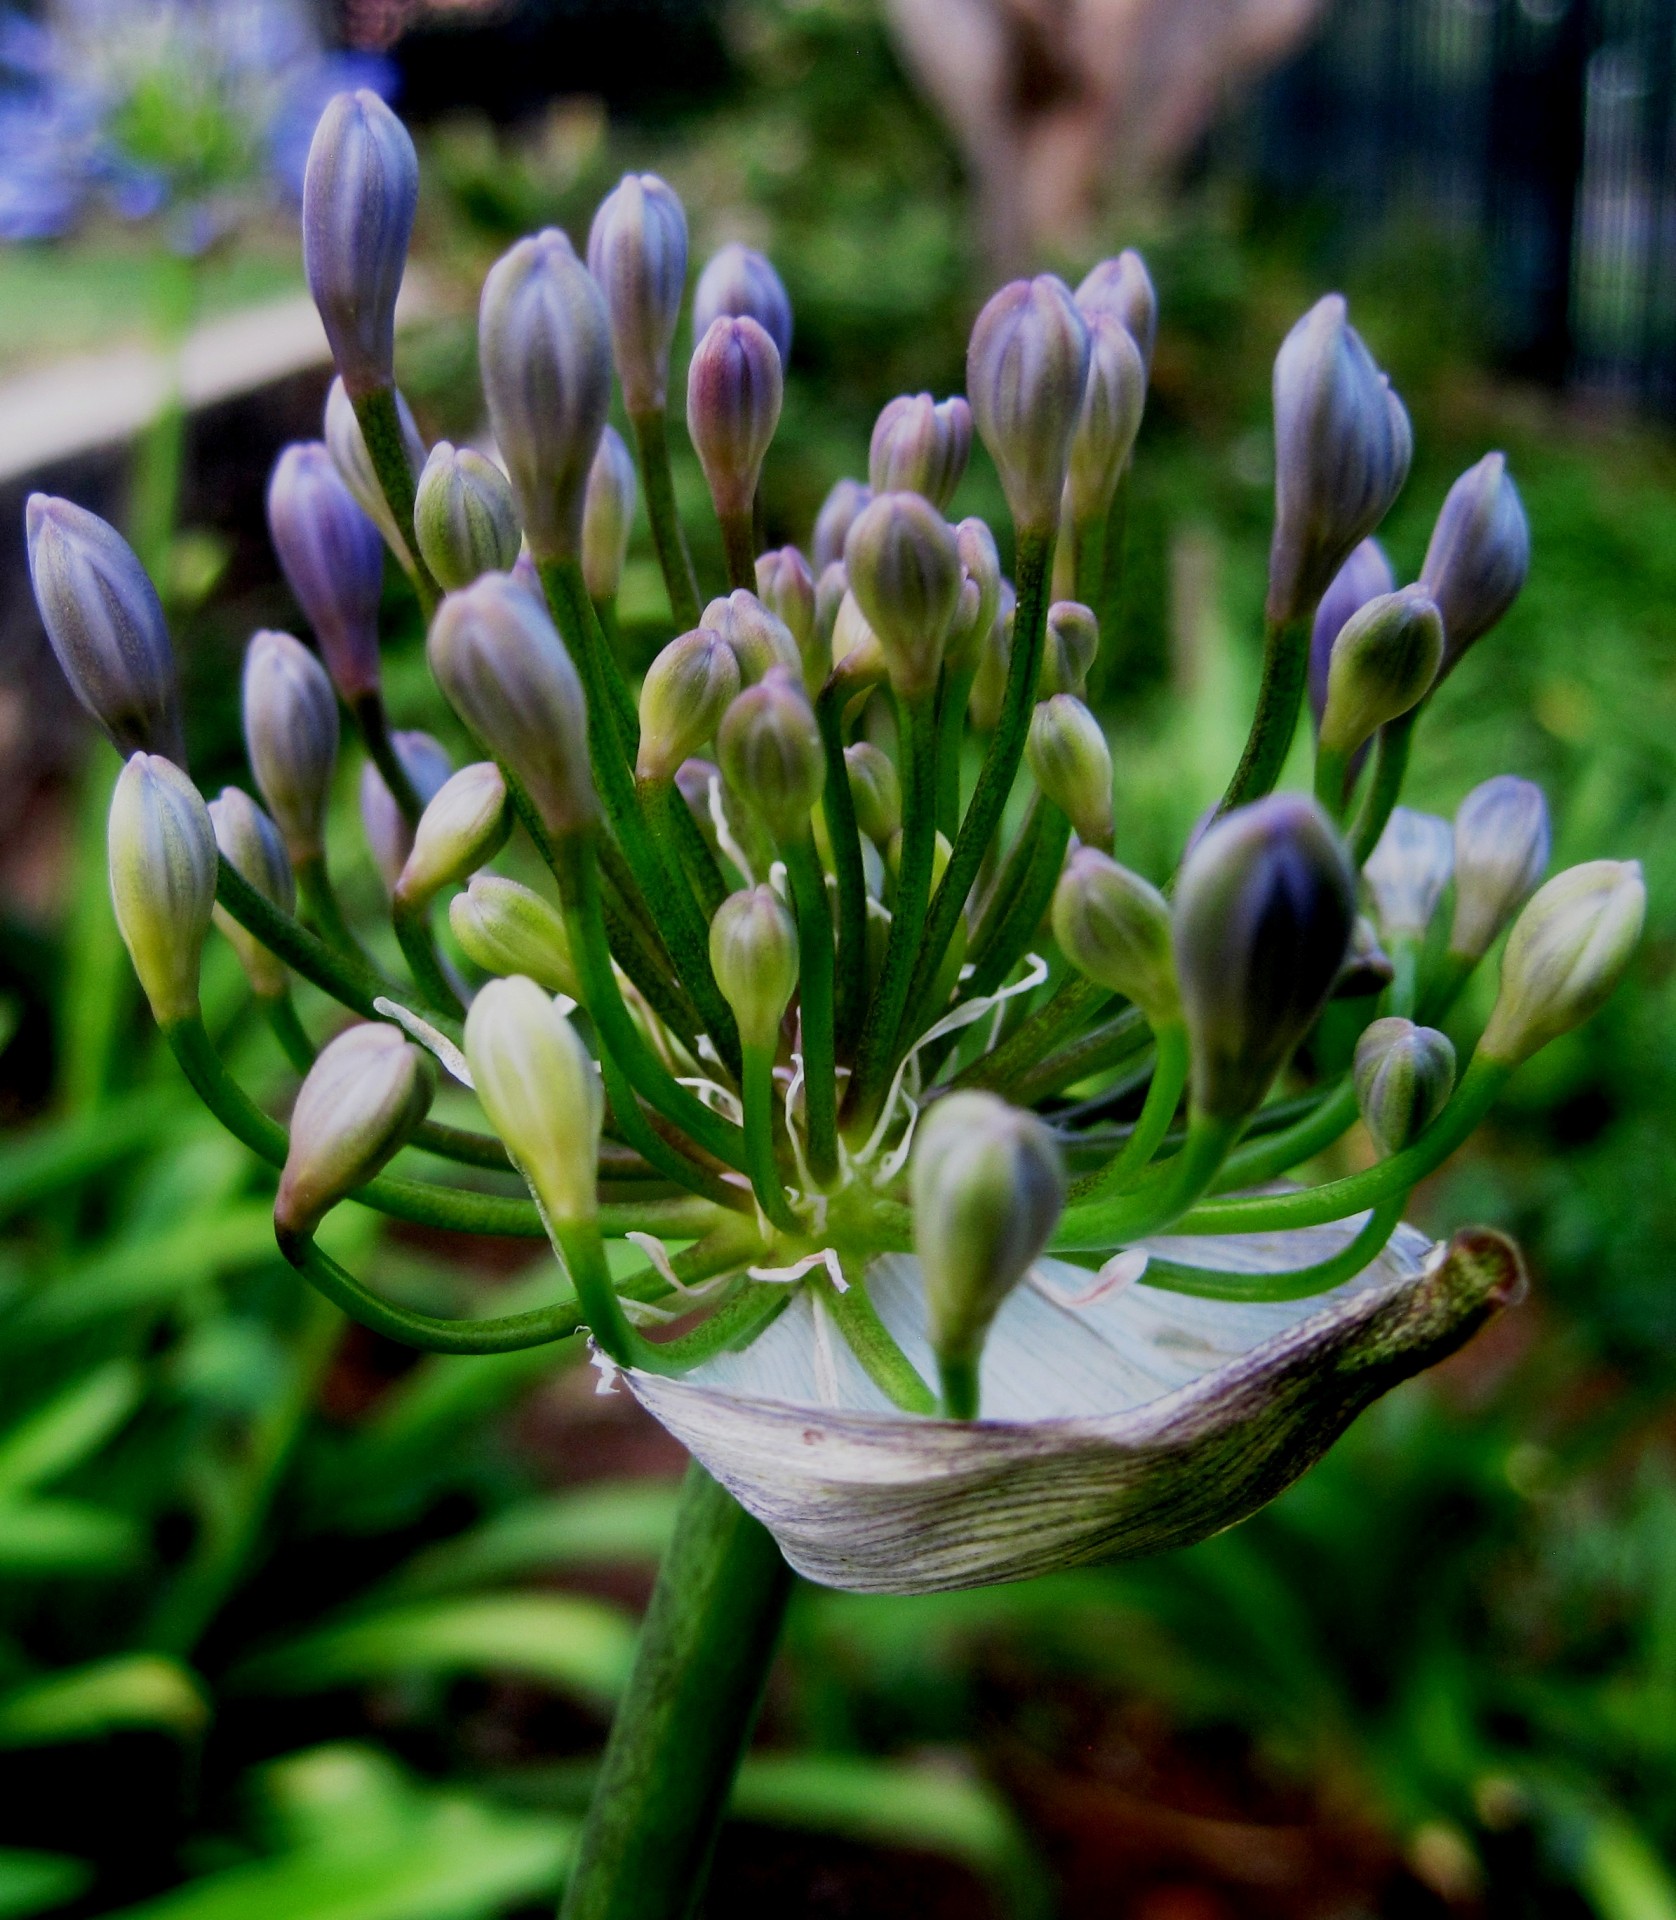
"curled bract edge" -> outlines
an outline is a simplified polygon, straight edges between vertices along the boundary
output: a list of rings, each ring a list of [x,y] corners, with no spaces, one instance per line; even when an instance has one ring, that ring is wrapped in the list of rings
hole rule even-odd
[[[637,1399],[773,1534],[794,1570],[820,1584],[856,1592],[907,1594],[963,1589],[1189,1545],[1247,1518],[1313,1465],[1373,1399],[1456,1350],[1494,1313],[1523,1297],[1526,1276],[1514,1244],[1489,1229],[1463,1229],[1445,1246],[1404,1225],[1368,1269],[1329,1293],[1291,1302],[1231,1303],[1130,1284],[1078,1305],[1093,1276],[1049,1258],[1003,1304],[982,1357],[984,1418],[972,1423],[914,1417],[893,1410],[807,1291],[747,1350],[719,1355],[680,1380],[634,1371],[624,1376]],[[1187,1263],[1253,1272],[1289,1270],[1336,1254],[1362,1223],[1360,1219],[1283,1234],[1156,1240],[1149,1250]],[[880,1315],[924,1378],[933,1378],[922,1289],[911,1256],[889,1255],[874,1263],[869,1288]]]

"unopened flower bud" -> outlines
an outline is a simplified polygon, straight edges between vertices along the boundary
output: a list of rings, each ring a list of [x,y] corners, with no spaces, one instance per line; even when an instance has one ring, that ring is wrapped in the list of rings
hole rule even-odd
[[[815,629],[816,585],[808,563],[797,546],[788,546],[762,554],[756,561],[755,574],[757,598],[791,632],[804,668],[806,686],[813,696],[825,678],[827,648],[818,643]]]
[[[845,546],[845,564],[851,591],[882,647],[892,686],[899,695],[912,699],[934,691],[941,667],[944,639],[958,603],[964,577],[954,533],[934,506],[916,492],[879,493],[852,524]]]
[[[247,756],[260,793],[281,834],[294,866],[320,857],[323,852],[326,816],[339,745],[339,715],[330,680],[315,656],[292,635],[271,630],[256,633],[246,651],[242,687],[243,722]]]
[[[130,758],[116,781],[108,822],[109,875],[115,915],[137,976],[160,1027],[196,1015],[201,954],[211,921],[217,878],[217,843],[209,812],[192,781],[174,763],[159,755],[138,752]]]
[[[1318,730],[1326,703],[1329,666],[1334,642],[1350,617],[1375,598],[1394,592],[1395,582],[1391,566],[1378,542],[1370,536],[1355,547],[1323,594],[1315,615],[1312,632],[1308,687],[1310,707]]]
[[[1140,254],[1127,248],[1117,256],[1100,262],[1087,274],[1075,292],[1076,305],[1091,322],[1098,313],[1111,314],[1129,332],[1140,350],[1144,368],[1150,372],[1157,331],[1158,303],[1151,277]]]
[[[1067,815],[1080,841],[1109,851],[1113,834],[1112,799],[1113,765],[1104,733],[1088,708],[1072,694],[1057,694],[1034,706],[1025,749],[1030,770],[1045,798]]]
[[[969,704],[969,713],[974,726],[985,732],[992,731],[998,724],[1005,698],[1006,683],[1009,675],[1013,625],[1016,608],[1016,596],[1010,583],[1003,580],[995,619],[980,646]]]
[[[359,399],[393,381],[394,317],[418,198],[419,170],[413,143],[402,123],[375,93],[364,89],[336,94],[316,124],[308,155],[303,188],[302,227],[305,274],[340,374],[352,399]]]
[[[484,282],[479,311],[479,351],[484,394],[496,444],[509,475],[525,532],[538,561],[579,558],[585,490],[607,416],[611,382],[609,328],[604,299],[562,232],[550,228],[516,243],[491,269]]]
[[[180,763],[184,754],[175,663],[160,599],[138,558],[118,532],[100,517],[64,499],[36,492],[28,497],[26,512],[28,558],[35,599],[56,658],[79,702],[122,754],[160,753]]]
[[[1481,1056],[1514,1066],[1597,1012],[1615,988],[1638,944],[1645,917],[1646,892],[1640,863],[1599,860],[1565,870],[1543,885],[1525,906],[1507,939],[1497,999],[1480,1044]]]
[[[1169,905],[1159,890],[1091,844],[1074,849],[1057,882],[1052,907],[1052,926],[1056,942],[1073,967],[1095,983],[1134,1002],[1154,1027],[1180,1019],[1180,998],[1175,977]]]
[[[1468,648],[1504,616],[1522,588],[1530,565],[1530,534],[1526,514],[1502,453],[1493,451],[1457,479],[1448,493],[1433,530],[1421,572],[1421,582],[1438,603],[1444,625],[1444,658],[1440,676],[1451,671]]]
[[[597,1068],[568,1018],[532,978],[516,977],[489,981],[474,999],[465,1024],[465,1052],[485,1114],[554,1224],[582,1223],[597,1217],[597,1169],[603,1117],[603,1095]]]
[[[398,527],[371,460],[354,407],[341,378],[336,377],[329,390],[324,414],[323,437],[339,475],[364,514],[376,525],[386,545],[404,568],[411,569],[414,561],[405,536]],[[409,468],[415,480],[423,469],[427,452],[408,403],[398,389],[394,393],[398,423]]]
[[[661,410],[665,403],[670,352],[685,290],[687,262],[687,227],[681,201],[669,186],[653,174],[627,175],[601,203],[591,225],[587,250],[588,268],[603,293],[609,315],[613,351],[626,407],[631,417]]]
[[[270,539],[287,581],[310,626],[334,685],[347,704],[379,689],[378,613],[383,581],[384,544],[377,528],[356,502],[323,441],[288,445],[274,465],[266,498]]]
[[[709,932],[710,960],[718,987],[734,1013],[745,1047],[773,1049],[781,1021],[798,984],[798,942],[795,923],[789,910],[770,886],[761,885],[731,894],[716,910]]]
[[[1146,397],[1147,371],[1141,348],[1126,326],[1115,315],[1097,310],[1089,316],[1090,354],[1088,373],[1070,453],[1066,492],[1071,514],[1076,523],[1103,522],[1139,430]]]
[[[1501,775],[1481,783],[1464,798],[1456,812],[1453,839],[1455,902],[1448,952],[1471,963],[1480,960],[1539,883],[1549,860],[1550,834],[1546,803],[1540,787],[1515,776]]]
[[[480,872],[449,902],[449,921],[456,940],[468,958],[487,973],[503,976],[525,975],[549,992],[580,999],[580,987],[564,922],[557,908],[527,886],[498,875]]]
[[[788,364],[793,334],[793,317],[790,302],[777,271],[763,254],[737,243],[724,246],[706,265],[695,288],[693,308],[693,337],[700,340],[718,317],[749,317],[764,329],[775,345],[781,366]]]
[[[1321,721],[1320,743],[1324,751],[1350,756],[1384,724],[1410,711],[1433,685],[1442,656],[1443,629],[1436,605],[1423,587],[1411,586],[1369,601],[1346,621],[1333,646],[1329,664],[1327,697]]]
[[[905,491],[919,494],[941,512],[949,505],[969,462],[972,438],[972,416],[966,400],[957,396],[937,404],[929,393],[895,398],[882,409],[872,433],[869,461],[870,486],[875,495]]]
[[[424,808],[415,830],[414,846],[394,889],[397,900],[408,907],[421,907],[443,889],[463,881],[494,857],[509,838],[512,821],[505,782],[499,767],[493,761],[470,764],[452,775]]]
[[[678,766],[714,735],[724,713],[740,691],[741,675],[734,649],[718,633],[701,627],[671,641],[654,659],[644,678],[639,699],[640,739],[635,773],[641,780],[664,781],[673,778]]]
[[[414,513],[415,535],[427,568],[444,591],[466,587],[484,573],[509,571],[519,556],[521,533],[510,483],[494,462],[470,448],[458,448],[444,439],[433,445],[417,485]]]
[[[1454,1088],[1456,1061],[1453,1045],[1442,1032],[1399,1017],[1377,1019],[1364,1031],[1355,1049],[1353,1079],[1360,1114],[1376,1146],[1386,1155],[1398,1153],[1418,1139],[1446,1105]]]
[[[936,1101],[920,1121],[909,1169],[915,1238],[926,1293],[931,1343],[941,1360],[975,1364],[995,1314],[1044,1249],[1064,1204],[1065,1178],[1059,1149],[1047,1127],[1036,1117],[987,1092],[958,1091]]]
[[[362,764],[359,799],[364,834],[387,890],[394,888],[413,846],[413,831],[371,757]],[[390,742],[422,806],[430,801],[454,770],[446,750],[430,734],[417,730],[393,731]]]
[[[781,361],[771,336],[752,318],[721,317],[714,321],[700,339],[689,367],[687,410],[689,432],[719,517],[724,519],[751,514],[763,461],[779,421],[783,392]]]
[[[1388,939],[1422,941],[1454,868],[1454,831],[1448,820],[1400,807],[1395,808],[1363,872],[1382,930]]]
[[[1406,412],[1349,321],[1343,296],[1326,295],[1291,329],[1276,358],[1273,381],[1276,452],[1276,511],[1269,572],[1268,619],[1278,624],[1310,613],[1354,547],[1375,530],[1393,503],[1407,475],[1413,442]]]
[[[1082,695],[1099,645],[1099,623],[1091,609],[1075,601],[1057,601],[1049,608],[1041,673],[1038,680],[1037,699],[1044,700],[1060,694]]]
[[[951,670],[974,667],[998,613],[1002,584],[998,553],[992,532],[983,520],[970,516],[955,527],[955,542],[965,580],[945,645],[945,663]]]
[[[1172,914],[1176,968],[1192,1050],[1192,1093],[1195,1110],[1217,1120],[1234,1120],[1257,1109],[1280,1068],[1314,1023],[1342,967],[1354,920],[1354,880],[1342,844],[1318,804],[1299,795],[1281,792],[1229,813],[1209,827],[1183,862]]]
[[[390,1023],[361,1023],[349,1028],[324,1047],[300,1087],[291,1116],[289,1149],[275,1201],[275,1225],[282,1235],[308,1237],[333,1206],[377,1175],[411,1137],[430,1109],[436,1090],[436,1069],[431,1056]]]
[[[581,564],[587,591],[596,602],[611,601],[617,597],[626,563],[637,498],[637,481],[632,457],[618,432],[608,424],[602,434],[586,486],[583,518]]]
[[[295,913],[295,880],[277,828],[264,811],[240,789],[229,787],[207,806],[218,851],[249,885],[282,913]],[[273,999],[287,989],[286,966],[218,904],[213,909],[214,923],[230,943],[256,995]]]
[[[1057,529],[1070,452],[1087,380],[1089,341],[1087,325],[1062,282],[1049,274],[1010,283],[988,301],[974,325],[967,357],[967,389],[977,429],[996,464],[1013,519],[1020,530],[1043,535]]]
[[[777,845],[794,840],[801,834],[824,786],[825,761],[815,716],[799,679],[787,668],[775,667],[756,685],[737,695],[721,721],[716,744],[728,786],[757,812]]]
[[[878,685],[887,677],[884,650],[852,593],[846,590],[839,604],[832,632],[832,675],[837,676],[848,692]]]
[[[834,483],[819,511],[814,527],[812,545],[814,571],[822,579],[831,565],[842,560],[849,529],[854,520],[872,499],[872,489],[853,479],[846,478]]]
[[[427,648],[432,673],[452,707],[482,744],[523,786],[547,830],[560,835],[588,830],[596,820],[598,808],[587,755],[585,698],[576,669],[547,612],[508,574],[491,574],[445,598],[432,623]]]
[[[802,677],[802,661],[792,629],[748,590],[742,588],[708,603],[701,616],[701,628],[722,638],[734,652],[743,684],[754,684],[773,667],[782,666]]]
[[[846,747],[844,753],[848,781],[857,825],[862,834],[881,847],[888,845],[902,827],[902,799],[900,781],[895,765],[887,755],[869,742],[862,741]]]
[[[825,645],[829,672],[834,633],[839,609],[848,591],[848,578],[842,559],[829,563],[820,574],[816,584],[814,632],[817,645]]]

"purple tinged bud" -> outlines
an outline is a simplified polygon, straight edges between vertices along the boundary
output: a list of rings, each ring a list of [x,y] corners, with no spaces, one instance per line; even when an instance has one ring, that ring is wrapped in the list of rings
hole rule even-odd
[[[958,396],[937,404],[929,393],[900,397],[889,402],[879,415],[872,434],[869,463],[871,489],[875,495],[904,491],[920,494],[940,511],[946,509],[963,476],[970,457],[973,419],[967,402]]]
[[[1446,819],[1400,807],[1394,809],[1372,855],[1364,864],[1363,873],[1382,931],[1387,939],[1422,941],[1454,869],[1454,829]]]
[[[967,356],[967,388],[977,430],[995,462],[1014,522],[1020,531],[1046,535],[1057,529],[1070,454],[1086,388],[1090,350],[1088,327],[1062,282],[1049,274],[1012,282],[989,300],[974,325]]]
[[[1309,674],[1309,702],[1317,728],[1326,704],[1328,671],[1333,645],[1347,619],[1370,601],[1395,590],[1394,572],[1379,542],[1371,537],[1356,545],[1322,596],[1313,622]]]
[[[761,885],[731,894],[721,903],[712,919],[709,934],[709,954],[717,985],[736,1017],[743,1045],[772,1050],[777,1041],[779,1026],[799,981],[799,949],[795,923],[789,910],[770,886]]]
[[[1523,506],[1502,453],[1492,452],[1465,473],[1452,485],[1433,529],[1420,579],[1437,602],[1443,618],[1445,646],[1440,678],[1449,673],[1469,647],[1504,616],[1523,587],[1530,561],[1530,530]]]
[[[658,782],[672,780],[679,766],[713,736],[724,714],[741,689],[741,673],[735,651],[719,633],[702,627],[676,638],[660,651],[646,673],[639,698],[640,738],[636,768],[637,779]]]
[[[687,226],[679,197],[657,175],[629,175],[603,200],[592,221],[587,248],[588,268],[605,297],[616,364],[628,413],[634,418],[664,409],[670,353],[685,289],[687,262]]]
[[[1181,1011],[1173,957],[1169,904],[1158,889],[1092,845],[1074,849],[1057,882],[1052,908],[1052,927],[1060,949],[1076,970],[1100,986],[1131,999],[1153,1027],[1179,1022]]]
[[[589,831],[597,820],[598,806],[587,755],[585,698],[577,671],[549,615],[510,574],[487,574],[469,587],[447,595],[432,622],[426,650],[432,673],[455,712],[494,758],[521,784],[547,830],[559,836]]]
[[[1382,726],[1414,708],[1434,684],[1443,652],[1443,628],[1436,604],[1422,586],[1410,586],[1367,602],[1345,622],[1333,646],[1329,664],[1327,696],[1320,727],[1320,743],[1324,751],[1352,755]]]
[[[838,613],[848,591],[847,572],[840,557],[832,561],[820,573],[816,586],[814,628],[816,639],[824,648],[829,658],[828,672]]]
[[[583,514],[581,562],[585,585],[591,598],[599,604],[616,599],[626,562],[637,497],[637,479],[632,457],[618,432],[608,424],[604,430],[587,480]]]
[[[817,516],[813,533],[813,564],[817,577],[822,577],[830,566],[841,561],[850,525],[872,499],[872,490],[857,480],[845,478],[836,482],[830,490]]]
[[[935,689],[942,662],[944,640],[958,605],[964,577],[955,535],[936,508],[916,492],[879,493],[852,524],[845,545],[845,563],[850,590],[881,645],[893,688],[905,698],[922,697]]]
[[[1077,306],[1091,322],[1100,313],[1111,314],[1130,334],[1140,351],[1145,371],[1150,374],[1157,330],[1158,304],[1155,289],[1142,257],[1132,249],[1126,249],[1119,255],[1096,264],[1079,284],[1075,297]]]
[[[415,829],[413,848],[393,890],[397,902],[406,907],[422,908],[446,887],[459,884],[493,859],[509,838],[512,819],[504,777],[493,761],[470,764],[452,775],[428,802]]]
[[[465,956],[487,973],[502,976],[525,975],[547,991],[580,1000],[581,992],[564,923],[557,909],[539,894],[515,881],[490,873],[479,873],[449,903],[449,924]]]
[[[78,701],[122,754],[159,753],[179,763],[185,759],[175,664],[161,602],[151,581],[128,543],[105,520],[65,499],[34,492],[28,499],[26,513],[28,560],[36,602],[55,655]]]
[[[857,824],[860,832],[880,847],[887,846],[902,827],[902,799],[899,775],[893,762],[881,749],[863,740],[844,749],[847,777]]]
[[[562,232],[551,228],[517,242],[491,269],[484,282],[479,311],[479,351],[484,395],[497,447],[508,472],[530,547],[538,560],[579,559],[585,491],[606,420],[611,384],[609,325],[604,299]]]
[[[985,1091],[958,1091],[935,1101],[919,1124],[909,1168],[915,1242],[926,1292],[931,1344],[941,1360],[975,1365],[995,1314],[1044,1249],[1065,1203],[1065,1176],[1058,1147],[1049,1129],[1035,1116]]]
[[[1355,1048],[1353,1081],[1361,1117],[1381,1155],[1394,1155],[1415,1142],[1448,1103],[1455,1082],[1456,1058],[1453,1045],[1443,1033],[1399,1016],[1375,1020],[1363,1033]]]
[[[1407,413],[1350,323],[1342,295],[1326,295],[1290,330],[1276,357],[1273,380],[1276,456],[1276,513],[1270,560],[1267,617],[1276,624],[1309,615],[1353,549],[1379,525],[1400,491],[1411,463],[1412,439]]]
[[[1319,805],[1300,795],[1281,792],[1227,814],[1208,828],[1183,863],[1173,909],[1173,942],[1183,1010],[1191,1041],[1194,1110],[1216,1121],[1234,1121],[1257,1109],[1281,1068],[1314,1023],[1341,970],[1354,921],[1355,882],[1342,844]]]
[[[720,519],[748,517],[752,510],[764,458],[778,424],[783,396],[781,361],[771,336],[752,318],[717,318],[699,340],[689,367],[687,414],[689,432]]]
[[[700,340],[718,317],[749,317],[762,327],[774,343],[782,368],[788,363],[793,333],[791,304],[777,272],[767,258],[759,252],[736,243],[723,247],[709,262],[700,277],[694,295],[693,336]]]
[[[264,811],[241,789],[228,787],[207,807],[219,852],[251,886],[283,914],[293,914],[295,909],[295,881],[278,829]],[[284,964],[217,903],[212,920],[230,943],[254,992],[262,998],[276,998],[286,990],[289,979]]]
[[[1088,316],[1090,340],[1089,367],[1071,450],[1066,486],[1070,513],[1076,523],[1104,522],[1139,430],[1146,397],[1147,369],[1139,344],[1120,320],[1108,312],[1097,311]]]
[[[1099,645],[1099,624],[1091,609],[1075,601],[1058,601],[1049,608],[1042,666],[1038,684],[1038,700],[1061,694],[1082,694]]]
[[[364,834],[387,890],[393,889],[412,848],[414,834],[374,763],[369,757],[362,765],[359,799]],[[430,734],[415,729],[392,732],[392,745],[422,805],[431,800],[453,771],[448,753]]]
[[[377,528],[356,502],[323,441],[289,445],[274,464],[267,495],[267,516],[272,543],[290,587],[312,630],[332,680],[347,705],[379,690],[378,614],[383,580],[384,544]]]
[[[337,471],[360,508],[377,527],[385,543],[405,570],[412,572],[413,558],[406,540],[398,528],[371,461],[354,407],[340,376],[331,383],[324,414],[323,437]],[[396,389],[395,399],[398,421],[410,470],[416,481],[425,464],[426,449],[406,399]]]
[[[405,267],[419,189],[418,161],[411,139],[396,115],[370,90],[340,93],[328,103],[315,129],[305,170],[302,217],[305,274],[340,374],[352,400],[393,384],[394,311]]]
[[[522,537],[510,483],[494,462],[470,448],[457,448],[445,439],[432,447],[417,486],[414,514],[416,539],[428,569],[445,592],[464,587],[485,573],[509,571],[516,563]]]
[[[591,1221],[598,1216],[597,1176],[604,1103],[598,1070],[571,1022],[532,979],[518,977],[491,981],[474,999],[465,1024],[465,1050],[484,1112],[554,1224]]]
[[[795,673],[801,673],[801,661],[792,631],[751,592],[742,588],[708,603],[701,616],[701,627],[725,640],[737,658],[742,683],[750,686],[762,678],[772,667],[782,666]]]
[[[1550,859],[1550,832],[1546,801],[1539,786],[1515,776],[1501,775],[1479,784],[1461,802],[1454,820],[1455,909],[1449,942],[1450,954],[1475,964],[1485,953],[1539,883]]]
[[[1068,816],[1080,841],[1109,852],[1113,837],[1112,796],[1113,767],[1109,748],[1100,725],[1080,699],[1062,692],[1035,705],[1025,748],[1031,772],[1046,799]]]
[[[279,631],[260,631],[253,637],[246,651],[242,685],[243,726],[249,763],[260,793],[279,830],[294,867],[322,857],[326,816],[339,745],[339,716],[331,683],[316,657],[297,638]]]
[[[956,546],[964,576],[960,598],[945,646],[945,664],[951,669],[974,668],[998,614],[1002,584],[998,552],[992,532],[983,520],[970,516],[955,527]]]
[[[1480,1044],[1480,1056],[1512,1066],[1589,1018],[1608,999],[1631,960],[1645,923],[1646,891],[1640,863],[1600,860],[1567,869],[1547,882],[1527,904],[1512,928],[1503,957],[1498,995]]]
[[[353,1025],[324,1048],[303,1082],[292,1111],[289,1149],[275,1201],[275,1226],[283,1236],[308,1237],[334,1205],[377,1175],[411,1137],[428,1112],[436,1092],[436,1070],[430,1054],[408,1040],[398,1027],[380,1022]]]
[[[798,677],[786,667],[774,667],[758,684],[737,695],[721,721],[717,741],[720,763],[729,787],[758,814],[776,845],[794,841],[807,829],[809,814],[821,795],[825,776],[824,753],[814,713]]]
[[[198,980],[202,950],[212,919],[218,866],[216,837],[209,812],[193,783],[171,760],[139,751],[130,758],[116,781],[108,822],[109,875],[115,916],[135,970],[158,1024],[165,1027],[197,1014]]]
[[[981,731],[992,731],[999,722],[1009,669],[1016,596],[1010,582],[1002,581],[996,617],[980,646],[968,709],[973,724]]]
[[[764,607],[790,631],[801,661],[806,691],[814,699],[830,670],[830,624],[823,634],[817,627],[816,585],[807,561],[796,546],[787,546],[758,556],[755,571],[757,594]]]

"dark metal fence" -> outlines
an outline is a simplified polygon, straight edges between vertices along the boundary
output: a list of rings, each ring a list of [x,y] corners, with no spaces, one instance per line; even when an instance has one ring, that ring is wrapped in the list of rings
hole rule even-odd
[[[1338,0],[1319,39],[1267,87],[1260,114],[1265,172],[1280,186],[1332,198],[1359,216],[1414,215],[1487,253],[1496,330],[1509,363],[1538,378],[1579,382],[1676,405],[1676,0]]]

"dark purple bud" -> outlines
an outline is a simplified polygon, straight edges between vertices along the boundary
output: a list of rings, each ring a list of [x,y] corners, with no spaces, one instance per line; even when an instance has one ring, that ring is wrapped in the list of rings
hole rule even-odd
[[[790,301],[775,268],[764,255],[738,243],[723,247],[706,266],[694,291],[693,336],[698,341],[718,317],[748,317],[756,321],[774,342],[782,367],[788,363],[794,327]]]
[[[1421,573],[1421,581],[1437,602],[1444,622],[1444,655],[1439,680],[1452,670],[1467,649],[1505,615],[1520,591],[1529,569],[1530,529],[1516,486],[1507,471],[1505,455],[1494,451],[1461,476],[1450,489],[1433,530]]]
[[[606,300],[617,371],[630,417],[661,410],[665,406],[669,357],[685,289],[688,229],[679,197],[653,174],[629,175],[603,200],[592,221],[587,250],[588,267]]]
[[[1368,537],[1353,550],[1323,594],[1313,623],[1309,678],[1309,698],[1312,715],[1318,730],[1326,699],[1328,670],[1333,645],[1346,620],[1369,601],[1395,589],[1394,573],[1379,541]]]
[[[287,447],[276,462],[268,487],[267,512],[271,541],[291,590],[311,627],[333,683],[347,705],[380,688],[378,613],[382,588],[384,544],[376,526],[356,502],[323,442],[302,442]]]
[[[128,543],[105,520],[65,499],[34,492],[26,506],[28,559],[36,602],[55,655],[78,701],[125,757],[142,750],[182,763],[184,751],[175,663],[161,603],[152,582]]]
[[[243,720],[248,759],[259,790],[279,830],[294,866],[320,857],[324,850],[325,821],[339,745],[339,717],[331,682],[317,658],[297,638],[279,631],[261,631],[252,638],[245,657],[242,687]]]
[[[870,484],[874,494],[904,491],[920,494],[940,511],[946,509],[967,467],[972,444],[972,415],[966,400],[957,396],[936,404],[929,393],[895,398],[882,409],[873,430],[869,458]]]
[[[781,360],[771,336],[751,317],[719,317],[698,341],[689,369],[687,411],[688,429],[718,514],[723,520],[751,514],[763,461],[779,420],[783,395]]]
[[[1126,249],[1118,256],[1098,263],[1079,284],[1075,296],[1078,307],[1090,321],[1100,312],[1111,314],[1130,334],[1140,351],[1145,369],[1149,375],[1156,341],[1158,306],[1155,289],[1142,257],[1132,249]]]
[[[374,92],[363,89],[339,94],[329,102],[316,127],[308,155],[303,192],[302,226],[305,273],[340,373],[352,400],[393,383],[394,315],[417,204],[420,174],[413,144],[401,122]]]
[[[813,566],[818,579],[830,566],[842,558],[849,527],[873,497],[870,488],[851,478],[844,478],[835,483],[829,492],[817,516],[813,533]]]
[[[1050,274],[1010,283],[989,300],[974,325],[967,356],[967,390],[977,429],[997,467],[1014,521],[1021,530],[1050,534],[1058,525],[1070,454],[1087,380],[1090,346],[1087,325],[1062,282]]]

